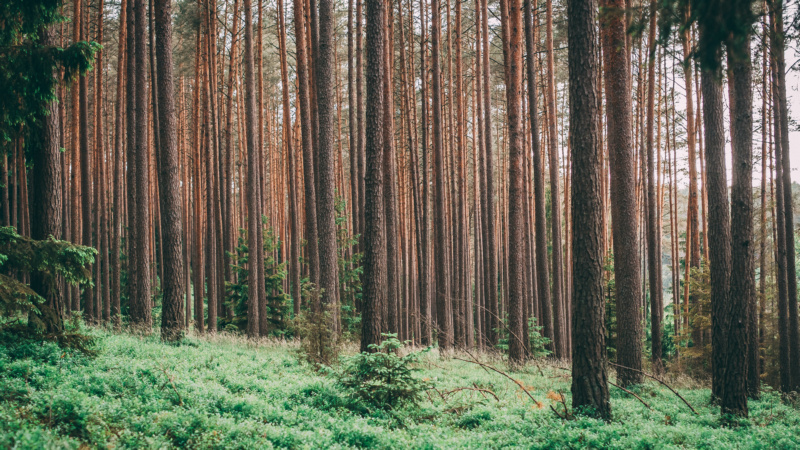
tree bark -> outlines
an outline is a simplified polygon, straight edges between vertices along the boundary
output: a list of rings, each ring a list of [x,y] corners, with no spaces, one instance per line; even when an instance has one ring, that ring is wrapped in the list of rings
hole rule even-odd
[[[436,272],[435,302],[437,311],[437,323],[439,347],[444,350],[449,350],[453,344],[453,325],[450,303],[449,241],[447,236],[446,215],[446,184],[443,133],[441,72],[440,61],[440,36],[441,20],[439,0],[432,0],[431,5],[432,14],[431,31],[432,100],[432,116],[433,144],[435,179],[434,184],[436,206],[434,210],[434,231],[436,242],[435,264]]]
[[[649,278],[651,317],[651,348],[652,370],[657,375],[661,375],[664,370],[662,358],[662,338],[661,333],[663,309],[661,264],[660,243],[661,239],[660,215],[660,203],[657,199],[657,187],[655,177],[657,168],[654,161],[657,150],[654,145],[655,112],[654,108],[656,85],[655,79],[656,59],[656,22],[657,2],[653,0],[650,5],[650,14],[648,43],[649,47],[648,58],[647,136],[646,140],[647,152],[647,261]]]
[[[146,53],[147,49],[146,38],[147,21],[144,0],[134,0],[135,26],[134,30],[135,48],[135,80],[136,86],[135,101],[135,159],[130,162],[136,166],[134,178],[130,178],[130,182],[135,184],[135,202],[132,211],[136,246],[135,259],[131,262],[136,266],[134,282],[137,286],[135,290],[136,296],[131,298],[130,312],[131,323],[147,332],[152,327],[152,318],[150,296],[151,289],[150,270],[150,241],[148,232],[150,221],[150,183],[148,130],[147,71]]]
[[[297,72],[299,111],[301,125],[305,207],[306,254],[309,266],[310,282],[319,283],[320,279],[319,241],[317,215],[317,193],[315,189],[315,173],[316,169],[313,144],[314,140],[312,125],[312,114],[309,96],[309,65],[308,46],[304,29],[305,25],[305,18],[303,12],[303,0],[294,0],[294,16],[297,57]]]
[[[172,9],[170,0],[155,0],[155,13],[156,55],[159,72],[158,84],[159,126],[159,142],[162,147],[158,149],[159,163],[159,188],[161,212],[161,226],[163,247],[162,312],[161,330],[163,339],[167,341],[176,341],[182,337],[184,316],[183,305],[184,290],[183,277],[183,224],[181,210],[180,179],[180,166],[176,131],[172,49]]]
[[[315,57],[316,98],[319,122],[319,137],[316,149],[316,164],[318,185],[317,200],[317,213],[319,240],[320,288],[324,290],[322,298],[324,304],[331,309],[331,327],[335,333],[339,333],[338,296],[338,263],[335,200],[335,149],[334,145],[335,125],[335,113],[334,109],[335,97],[334,83],[335,45],[333,38],[334,26],[334,9],[333,0],[319,0],[319,52]]]
[[[601,21],[601,36],[604,56],[605,88],[607,94],[607,132],[610,157],[611,181],[610,185],[615,279],[617,310],[617,361],[622,368],[618,368],[618,380],[623,387],[638,384],[642,382],[642,328],[640,308],[641,290],[639,234],[637,229],[635,163],[631,133],[631,109],[629,59],[625,45],[626,31],[623,0],[604,0],[602,4],[604,12]]]
[[[485,278],[486,319],[485,323],[487,342],[492,348],[498,344],[498,336],[495,330],[500,327],[498,301],[498,275],[495,224],[495,208],[493,174],[494,168],[492,146],[491,114],[490,67],[488,20],[488,0],[481,0],[481,11],[483,44],[482,53],[483,61],[482,66],[483,74],[484,140],[485,177],[483,177],[481,201],[485,207],[483,213],[484,248]]]
[[[82,245],[92,246],[92,182],[91,171],[92,165],[89,138],[89,110],[88,99],[89,95],[88,78],[86,74],[81,74],[79,78],[79,121],[80,135],[79,139],[80,151],[80,174],[82,200],[81,205],[82,228],[83,232],[82,239]],[[84,312],[87,322],[94,323],[98,315],[95,310],[91,287],[84,286],[82,297],[84,308]],[[88,26],[86,18],[87,14],[81,9],[81,22],[75,26],[80,26],[81,40],[86,40],[88,36]],[[93,267],[88,267],[89,271],[93,272]]]
[[[121,241],[122,237],[123,201],[123,130],[126,119],[124,113],[125,104],[123,100],[125,93],[123,89],[123,84],[126,80],[125,75],[129,62],[127,50],[127,40],[128,32],[127,23],[131,0],[126,0],[121,4],[117,76],[117,98],[115,108],[116,119],[115,124],[114,168],[113,181],[114,190],[113,197],[113,219],[111,235],[111,283],[111,321],[115,327],[119,327],[121,323],[121,307],[120,303],[121,291],[121,260],[122,256]]]
[[[747,382],[748,360],[741,355],[748,355],[749,333],[756,331],[750,327],[756,313],[755,296],[752,172],[753,168],[752,141],[752,71],[750,41],[750,33],[731,39],[728,45],[728,62],[733,76],[730,81],[735,101],[730,105],[732,121],[731,133],[732,137],[731,237],[731,266],[729,304],[727,308],[725,346],[725,364],[722,383],[725,387],[721,401],[722,412],[746,417],[748,413],[747,396]],[[749,13],[749,4],[745,14]]]
[[[524,136],[522,110],[522,33],[521,8],[518,0],[502,0],[507,2],[508,15],[504,23],[508,40],[505,62],[507,77],[506,91],[509,135],[509,151],[508,236],[509,295],[508,300],[509,335],[509,358],[512,363],[519,363],[524,359],[526,344],[523,333],[525,320],[524,309],[526,294],[525,210],[525,175]]]
[[[61,188],[60,131],[58,103],[55,99],[46,104],[45,110],[31,126],[29,136],[29,146],[34,168],[31,198],[31,212],[33,219],[31,225],[31,239],[44,240],[50,237],[57,239],[61,237],[62,219]],[[46,300],[44,306],[50,309],[49,314],[43,315],[47,333],[61,333],[63,329],[63,320],[68,309],[64,302],[62,281],[43,272],[35,271],[31,273],[30,288]],[[42,46],[57,46],[55,25],[40,28],[39,41]],[[58,76],[57,71],[53,71],[53,77]]]
[[[555,71],[553,40],[553,23],[552,0],[547,0],[546,14],[547,82],[546,88],[547,102],[548,137],[551,213],[552,228],[551,232],[552,246],[552,273],[553,347],[556,358],[564,357],[567,352],[565,326],[566,324],[562,288],[564,284],[563,271],[563,258],[561,220],[561,204],[558,171],[558,137],[556,112]]]
[[[386,331],[390,333],[397,333],[399,329],[398,323],[399,315],[399,260],[400,252],[398,238],[396,171],[396,157],[394,142],[394,133],[393,64],[393,34],[394,30],[391,1],[385,9],[386,32],[389,34],[385,40],[385,56],[383,117],[384,122],[383,133],[383,163],[384,185],[383,192],[385,213],[386,239],[386,254],[395,256],[387,259],[387,296],[386,300],[387,314],[386,318],[388,327]]]
[[[601,186],[601,147],[598,140],[598,105],[597,98],[598,54],[596,30],[597,6],[593,0],[569,0],[567,4],[568,24],[568,44],[570,135],[570,146],[572,157],[572,167],[573,269],[573,291],[574,313],[572,317],[572,390],[574,408],[592,412],[603,419],[610,419],[610,414],[604,322],[603,271],[603,244]]]
[[[263,271],[263,263],[258,257],[258,248],[262,246],[258,232],[261,227],[260,164],[260,152],[257,147],[255,126],[256,120],[256,94],[253,49],[252,12],[252,0],[244,0],[245,28],[244,64],[245,84],[245,120],[248,163],[247,193],[248,211],[248,243],[250,258],[248,265],[248,315],[247,336],[252,339],[257,338],[260,334],[260,328],[259,323],[260,315],[267,312],[259,310],[260,298],[264,295],[262,286],[264,282]]]
[[[712,352],[712,396],[718,399],[722,398],[724,390],[723,375],[725,364],[727,332],[727,309],[729,305],[731,254],[729,213],[724,146],[725,146],[721,70],[712,68],[703,68],[701,75],[701,86],[703,101],[703,119],[705,126],[705,151],[707,166],[708,199],[709,209],[708,220],[716,225],[710,228],[708,237],[711,293]],[[700,40],[704,41],[704,34],[710,31],[700,24]],[[721,65],[720,56],[716,55],[717,66]]]
[[[780,111],[776,116],[776,126],[780,124],[780,141],[776,140],[776,147],[780,147],[781,157],[775,163],[781,166],[782,183],[779,184],[782,188],[786,251],[785,259],[787,296],[788,324],[789,369],[790,389],[794,391],[800,391],[800,326],[798,322],[797,279],[796,275],[794,225],[789,136],[789,121],[787,95],[785,61],[785,40],[783,12],[783,0],[775,1],[773,44],[772,52],[775,64],[776,81],[774,88],[776,95],[775,109]]]
[[[385,48],[384,41],[385,36],[383,27],[384,5],[383,0],[365,0],[366,8],[366,95],[366,141],[365,145],[366,157],[366,175],[364,195],[365,216],[363,241],[364,259],[361,352],[370,351],[370,344],[379,344],[381,340],[381,313],[386,300],[386,253],[383,196],[383,175],[382,171],[383,153],[383,87],[385,58],[383,53]]]

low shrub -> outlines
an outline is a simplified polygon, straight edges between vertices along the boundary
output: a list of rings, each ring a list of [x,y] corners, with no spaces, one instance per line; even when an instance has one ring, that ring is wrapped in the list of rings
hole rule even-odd
[[[413,365],[426,350],[410,353],[400,357],[399,352],[405,345],[393,334],[383,334],[387,338],[378,345],[370,345],[371,352],[364,352],[343,359],[341,369],[335,373],[337,385],[344,389],[350,397],[359,401],[370,407],[381,409],[391,409],[404,404],[415,404],[428,386],[427,382],[415,375],[420,370]]]

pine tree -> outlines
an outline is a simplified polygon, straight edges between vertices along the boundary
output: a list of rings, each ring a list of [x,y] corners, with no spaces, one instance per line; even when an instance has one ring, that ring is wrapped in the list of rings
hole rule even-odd
[[[572,319],[572,384],[573,408],[583,408],[605,419],[610,418],[610,414],[605,337],[602,254],[603,246],[601,187],[601,149],[598,142],[597,103],[598,52],[596,31],[597,7],[593,0],[569,0],[566,7],[569,19],[567,26],[568,43],[570,134],[570,146],[572,157],[572,173],[573,263],[573,291],[574,313]]]

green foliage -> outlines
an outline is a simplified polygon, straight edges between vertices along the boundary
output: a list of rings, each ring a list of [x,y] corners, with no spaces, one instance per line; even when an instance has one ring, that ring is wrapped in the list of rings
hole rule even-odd
[[[551,340],[542,334],[543,326],[538,325],[536,317],[530,317],[528,321],[529,325],[529,349],[533,358],[542,358],[547,356],[552,353],[547,348]]]
[[[310,370],[286,346],[245,344],[243,339],[224,334],[201,339],[190,335],[183,345],[164,345],[157,336],[114,335],[94,329],[101,352],[94,360],[51,343],[0,341],[0,448],[228,449],[263,448],[450,448],[454,449],[539,448],[703,448],[726,449],[757,448],[797,448],[800,444],[800,411],[780,401],[779,394],[767,389],[760,400],[750,402],[749,426],[731,428],[721,427],[718,407],[708,404],[709,390],[675,387],[700,412],[697,417],[667,389],[650,380],[636,390],[653,408],[652,412],[626,393],[611,387],[612,419],[609,423],[584,417],[562,422],[548,407],[556,404],[546,393],[564,392],[570,405],[569,386],[571,381],[563,371],[542,362],[543,375],[531,370],[510,371],[542,405],[533,405],[516,385],[471,363],[454,360],[429,360],[429,355],[418,360],[416,375],[443,393],[474,384],[498,394],[499,400],[469,390],[446,395],[447,403],[432,389],[415,404],[400,405],[391,410],[365,410],[331,376]]]
[[[55,286],[62,278],[67,284],[92,286],[91,273],[86,267],[92,264],[97,253],[95,249],[52,238],[41,240],[35,240],[19,235],[13,227],[0,227],[0,331],[13,331],[22,339],[45,339],[54,340],[65,346],[89,350],[90,340],[84,338],[80,332],[72,332],[64,329],[59,312],[45,302],[44,298],[38,293],[33,291],[30,286],[7,274],[36,272],[44,276],[44,282]]]
[[[301,343],[299,350],[300,357],[314,367],[331,366],[339,356],[341,340],[331,325],[333,318],[330,310],[320,302],[321,290],[312,283],[305,283],[303,297],[309,300],[310,304],[315,306],[308,308],[294,319],[294,327],[300,337]]]
[[[530,356],[534,358],[540,358],[548,356],[551,352],[546,348],[552,340],[542,335],[543,326],[539,326],[535,317],[528,318],[529,332],[529,342]],[[504,326],[495,330],[498,334],[499,338],[498,343],[496,347],[504,352],[508,352],[510,335],[508,325],[508,315],[506,314],[503,320]]]
[[[709,265],[703,260],[699,268],[690,268],[689,281],[690,298],[689,307],[689,329],[682,330],[677,339],[681,346],[680,355],[680,362],[687,373],[696,378],[706,378],[710,376],[711,366],[711,290]],[[695,341],[695,337],[700,337],[700,342]]]
[[[58,12],[63,2],[59,0],[4,0],[0,5],[0,147],[4,146],[19,130],[22,125],[31,125],[44,113],[46,105],[56,99],[55,89],[59,82],[69,83],[78,75],[91,69],[95,54],[102,46],[94,42],[77,42],[66,48],[43,44],[41,40],[43,29],[66,20]]]
[[[286,262],[276,262],[276,256],[281,250],[281,243],[271,227],[266,226],[266,218],[263,218],[264,226],[263,241],[265,276],[264,292],[266,292],[267,308],[266,314],[270,323],[272,335],[284,335],[288,332],[286,320],[290,313],[290,296],[283,291],[283,281],[287,275],[286,268]],[[219,318],[219,329],[235,332],[247,330],[248,276],[248,271],[246,267],[249,256],[247,230],[241,228],[237,248],[231,256],[236,281],[232,283],[226,281],[226,296],[225,303],[227,307],[232,309],[234,313],[232,318],[223,317]]]
[[[415,404],[427,387],[427,383],[415,375],[420,370],[414,366],[419,360],[423,352],[411,352],[404,356],[399,356],[399,351],[403,348],[404,344],[398,340],[395,334],[382,334],[386,339],[379,344],[373,344],[369,346],[371,352],[363,352],[343,360],[341,371],[335,373],[337,384],[347,391],[350,397],[359,401],[370,407],[382,409],[393,409],[404,404]]]
[[[616,304],[616,292],[614,272],[614,256],[610,252],[606,259],[604,267],[606,283],[604,291],[605,297],[605,318],[606,340],[606,345],[608,357],[610,361],[615,361],[616,353],[617,331]]]
[[[736,44],[741,42],[752,33],[751,28],[757,17],[753,12],[754,2],[745,0],[740,0],[729,2],[722,0],[663,0],[658,3],[659,31],[659,41],[663,46],[668,42],[673,31],[682,32],[694,24],[705,25],[705,32],[699,34],[699,38],[697,44],[693,46],[692,55],[703,67],[711,71],[716,71],[719,67],[723,44],[730,48],[734,48]]]
[[[348,218],[346,214],[346,201],[339,195],[336,201],[337,246],[339,275],[341,318],[344,338],[355,341],[360,340],[361,326],[361,316],[358,312],[357,305],[361,303],[362,293],[361,276],[363,272],[362,262],[362,253],[355,251],[355,247],[358,243],[358,235],[351,234],[348,229]]]

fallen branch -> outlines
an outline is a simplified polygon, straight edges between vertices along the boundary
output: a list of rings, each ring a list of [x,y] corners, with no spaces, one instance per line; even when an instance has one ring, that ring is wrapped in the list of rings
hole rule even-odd
[[[183,402],[182,398],[175,385],[174,380],[172,375],[168,374],[167,370],[159,363],[159,367],[164,374],[168,381],[161,387],[161,391],[168,382],[170,384],[173,390],[178,398],[179,406],[183,407]]]
[[[525,387],[523,383],[515,379],[506,373],[498,369],[486,364],[479,361],[471,354],[467,352],[473,359],[472,361],[456,357],[453,358],[459,360],[466,362],[476,364],[486,369],[491,370],[502,375],[510,380],[519,386],[534,403],[539,403],[528,391]]]
[[[436,387],[431,385],[430,389],[434,390],[441,398],[443,402],[445,402],[447,401],[445,397],[442,392],[437,389]]]
[[[560,398],[560,402],[561,402],[564,408],[564,416],[562,417],[555,409],[552,405],[550,405],[551,409],[561,418],[565,420],[571,420],[575,417],[570,412],[566,402],[566,398],[564,394],[559,389],[558,393]]]
[[[608,383],[635,397],[637,399],[643,404],[650,410],[652,410],[652,409],[649,404],[646,403],[643,399],[633,392],[625,388],[610,381]]]
[[[682,396],[674,389],[665,382],[657,377],[640,370],[632,368],[609,362],[611,365],[622,368],[628,370],[632,370],[640,373],[648,377],[653,379],[661,384],[667,388],[672,392],[686,404],[691,410],[694,414],[699,415],[699,414],[687,400]]]
[[[492,391],[488,389],[479,388],[475,387],[461,387],[448,391],[443,392],[444,395],[449,395],[457,392],[466,390],[479,392],[482,393],[487,393],[493,396],[495,400],[499,401],[499,397]]]
[[[544,376],[543,370],[530,354],[529,345],[512,331],[508,325],[498,316],[488,309],[482,306],[478,306],[485,312],[492,315],[496,319],[498,324],[500,324],[505,328],[509,335],[514,337],[515,340],[519,341],[528,354],[524,361],[528,362],[532,362],[538,371],[540,375]],[[470,356],[474,358],[474,356],[470,354]],[[468,355],[470,353],[467,351]]]

